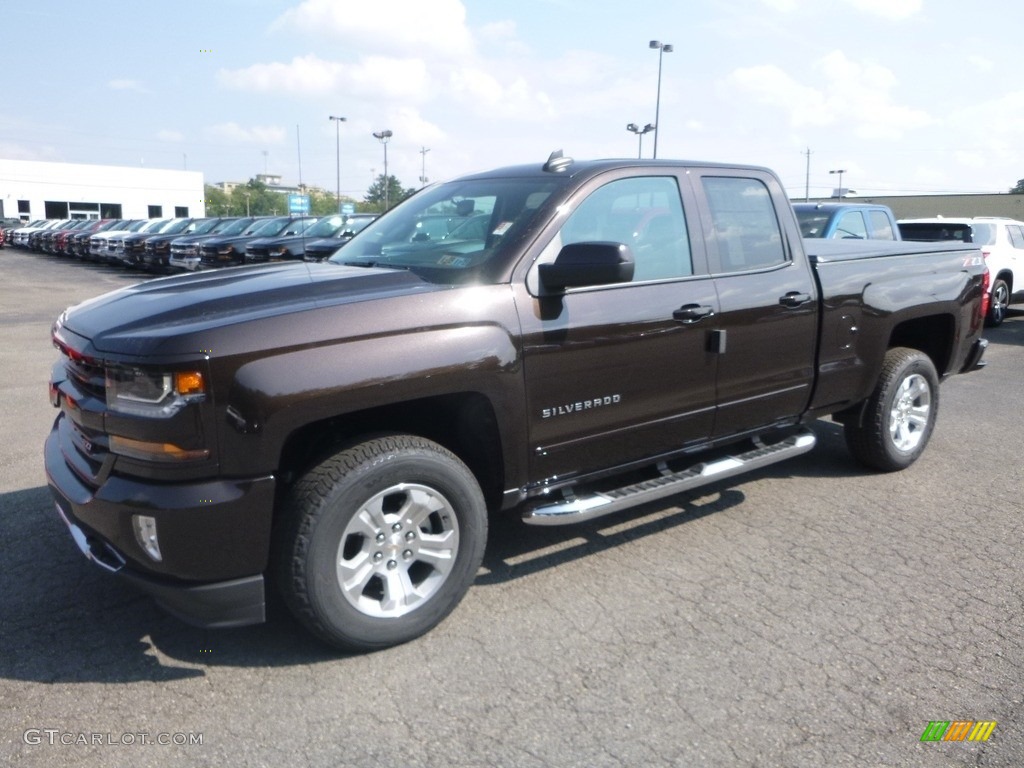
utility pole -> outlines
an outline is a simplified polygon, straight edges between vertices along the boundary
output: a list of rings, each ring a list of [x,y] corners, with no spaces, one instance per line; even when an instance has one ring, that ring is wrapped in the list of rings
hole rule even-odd
[[[421,183],[421,186],[425,186],[428,181],[425,171],[425,159],[426,153],[430,151],[430,149],[425,147],[421,147],[420,153],[422,157],[421,168],[421,175],[419,179]]]
[[[807,147],[805,152],[800,154],[806,154],[806,167],[805,190],[805,202],[809,202],[809,186],[810,164],[810,157],[812,153],[809,147]]]

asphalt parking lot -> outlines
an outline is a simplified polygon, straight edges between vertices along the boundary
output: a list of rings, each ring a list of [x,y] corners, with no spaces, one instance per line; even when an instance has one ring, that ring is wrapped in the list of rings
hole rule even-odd
[[[52,509],[42,467],[42,444],[54,414],[46,397],[53,355],[49,325],[63,307],[141,278],[135,274],[7,249],[0,251],[0,617],[0,763],[15,766],[587,766],[1024,766],[1024,615],[1021,435],[1024,428],[1024,312],[1017,310],[990,337],[987,369],[943,384],[938,427],[922,460],[902,474],[871,474],[851,463],[836,425],[818,422],[819,446],[810,454],[718,486],[577,527],[530,529],[513,520],[494,521],[484,566],[466,600],[440,628],[414,643],[369,655],[339,656],[312,640],[280,610],[264,626],[220,632],[189,628],[83,561]],[[996,721],[988,742],[921,742],[929,721]]]

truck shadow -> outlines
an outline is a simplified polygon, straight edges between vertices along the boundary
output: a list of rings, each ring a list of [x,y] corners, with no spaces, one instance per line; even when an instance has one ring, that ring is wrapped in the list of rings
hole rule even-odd
[[[1024,346],[1024,309],[1011,307],[1007,311],[1006,317],[1003,323],[995,328],[985,328],[983,336],[993,345],[1009,345]]]
[[[741,486],[760,478],[851,477],[867,471],[856,465],[846,448],[841,425],[820,419],[812,427],[819,442],[810,453],[756,471],[583,523],[556,527],[536,527],[523,524],[514,514],[492,517],[488,549],[484,559],[484,570],[477,576],[476,585],[498,584],[510,581],[620,546],[624,543],[672,529],[711,514],[741,506],[747,500]]]
[[[85,561],[54,511],[48,488],[40,487],[0,495],[0,539],[3,543],[5,564],[0,576],[0,679],[50,683],[122,683],[144,681],[165,682],[205,676],[205,667],[224,665],[234,667],[270,667],[308,664],[338,659],[341,655],[312,638],[275,603],[270,605],[270,621],[264,625],[230,630],[206,630],[189,626],[164,613],[149,597],[142,595]]]
[[[138,593],[84,561],[55,512],[48,488],[41,487],[0,494],[0,539],[3,543],[5,566],[0,575],[0,679],[54,683],[86,683],[167,682],[204,676],[208,667],[283,667],[333,661],[347,657],[313,639],[272,596],[265,625],[229,630],[205,630],[189,626],[164,613],[150,598]],[[811,454],[694,493],[680,495],[577,526],[537,528],[524,525],[513,515],[494,516],[490,543],[475,584],[478,588],[508,582],[678,527],[705,516],[744,504],[743,484],[764,476],[791,477],[854,474],[858,471],[845,453],[839,426],[818,421],[819,444]]]

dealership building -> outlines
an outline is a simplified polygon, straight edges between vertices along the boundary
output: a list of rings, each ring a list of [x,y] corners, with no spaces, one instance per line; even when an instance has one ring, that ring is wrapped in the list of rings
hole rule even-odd
[[[944,217],[1005,217],[1024,222],[1024,194],[999,193],[981,194],[949,194],[886,196],[862,196],[848,190],[842,199],[836,196],[829,198],[810,198],[809,202],[824,203],[834,203],[845,202],[878,204],[890,207],[897,219]],[[791,202],[803,202],[808,198],[794,197]]]
[[[23,220],[81,218],[113,218],[136,219],[171,217],[200,217],[205,215],[203,176],[202,172],[139,167],[126,167],[0,159],[0,218],[18,218]]]

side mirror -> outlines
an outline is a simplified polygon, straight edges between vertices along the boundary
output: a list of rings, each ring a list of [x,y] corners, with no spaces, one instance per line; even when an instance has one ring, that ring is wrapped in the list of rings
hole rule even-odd
[[[542,264],[538,266],[540,281],[544,288],[554,291],[560,291],[566,288],[591,286],[630,282],[633,278],[635,263],[630,249],[626,244],[610,242],[583,242],[570,244],[563,247],[553,263]]]

